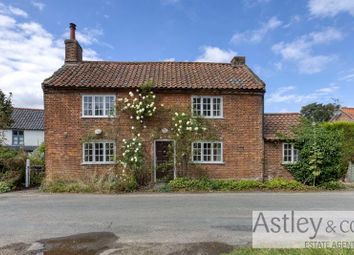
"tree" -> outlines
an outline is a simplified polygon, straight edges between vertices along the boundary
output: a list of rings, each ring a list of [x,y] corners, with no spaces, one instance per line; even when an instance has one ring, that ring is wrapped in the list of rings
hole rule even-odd
[[[304,119],[298,127],[294,130],[295,136],[295,146],[299,151],[299,159],[297,163],[288,166],[289,171],[292,173],[295,179],[305,184],[310,184],[317,185],[332,181],[336,181],[344,177],[346,170],[346,166],[343,162],[344,150],[343,146],[344,140],[344,135],[342,130],[335,129],[331,130],[321,123],[314,123]]]
[[[302,107],[301,111],[301,115],[307,119],[312,122],[318,123],[328,121],[331,119],[340,108],[340,105],[335,103],[322,104],[320,103],[312,103]]]
[[[0,89],[0,129],[3,129],[7,127],[11,124],[12,120],[11,121],[11,116],[13,109],[11,98],[12,95],[6,96]]]

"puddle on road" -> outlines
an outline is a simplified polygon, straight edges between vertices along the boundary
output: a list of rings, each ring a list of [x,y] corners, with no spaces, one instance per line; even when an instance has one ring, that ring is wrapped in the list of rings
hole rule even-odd
[[[206,242],[179,244],[173,243],[121,243],[117,242],[118,238],[114,233],[108,232],[92,232],[64,237],[40,240],[31,245],[27,244],[22,244],[22,248],[20,249],[19,244],[8,245],[4,254],[19,255],[101,255],[105,254],[114,255],[137,255],[141,254],[158,255],[188,255],[192,254],[207,255],[215,255],[232,251],[235,247],[224,243],[216,242]],[[0,254],[4,251],[5,247],[0,248]],[[36,249],[31,250],[31,246]]]
[[[39,255],[79,255],[95,255],[100,253],[116,244],[118,237],[114,234],[110,232],[95,232],[93,233],[87,233],[83,234],[73,235],[66,237],[57,238],[41,240],[37,242],[44,244],[44,250],[36,253]]]

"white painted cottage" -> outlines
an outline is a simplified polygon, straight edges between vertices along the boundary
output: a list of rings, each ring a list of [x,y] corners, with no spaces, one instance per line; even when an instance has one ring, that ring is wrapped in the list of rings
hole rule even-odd
[[[3,136],[3,145],[13,148],[17,149],[21,148],[29,152],[33,151],[37,147],[44,141],[44,111],[39,109],[14,108],[11,117],[13,122],[9,128],[4,130],[0,130]]]

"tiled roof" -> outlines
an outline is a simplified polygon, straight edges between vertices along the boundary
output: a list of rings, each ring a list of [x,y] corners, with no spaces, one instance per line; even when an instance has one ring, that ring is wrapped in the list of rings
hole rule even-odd
[[[342,107],[341,110],[341,112],[347,115],[350,119],[354,120],[354,108],[344,107]]]
[[[44,130],[44,111],[39,109],[32,109],[18,108],[14,108],[11,116],[13,123],[12,123],[10,128],[12,129],[33,130]]]
[[[50,77],[42,83],[45,88],[53,87],[102,88],[135,88],[152,79],[156,88],[195,89],[225,89],[248,90],[265,90],[265,84],[244,64],[236,66],[225,63],[183,62],[118,62],[96,61],[84,61],[72,64],[65,64]]]
[[[292,129],[295,125],[299,123],[300,119],[300,114],[298,113],[273,113],[271,114],[265,114],[264,117],[265,126],[264,129],[264,136],[266,140],[276,140],[280,139],[279,135],[284,135],[290,138],[292,137]]]

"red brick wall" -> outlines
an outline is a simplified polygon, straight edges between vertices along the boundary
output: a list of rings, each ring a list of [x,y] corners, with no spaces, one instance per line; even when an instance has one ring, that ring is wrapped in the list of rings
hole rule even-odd
[[[265,171],[264,176],[265,174],[265,179],[271,179],[277,177],[282,177],[287,179],[291,179],[293,178],[289,171],[286,168],[282,163],[282,144],[283,143],[274,141],[275,142],[266,141],[265,144]]]
[[[58,90],[44,90],[45,114],[46,173],[49,179],[61,178],[66,179],[84,177],[98,171],[107,171],[112,165],[82,165],[82,142],[86,137],[94,135],[94,130],[98,128],[103,130],[103,138],[110,137],[115,134],[117,151],[120,155],[121,139],[130,137],[130,129],[132,124],[126,114],[119,112],[117,118],[109,119],[95,119],[81,118],[81,94],[96,93],[112,93],[112,91]],[[224,112],[224,119],[211,120],[219,130],[220,138],[223,142],[224,164],[202,164],[201,166],[207,170],[202,173],[212,178],[258,179],[262,179],[263,167],[264,144],[262,136],[263,93],[242,93],[237,94],[223,94]],[[167,93],[157,92],[158,104],[163,104],[168,108],[190,111],[191,103],[191,95],[212,95],[204,92],[194,92],[177,91]],[[148,127],[141,135],[146,141],[144,145],[147,156],[147,168],[152,169],[153,142],[154,138],[168,138],[169,134],[162,134],[161,129],[169,126],[169,120],[159,118],[147,122]],[[120,98],[129,92],[120,90],[113,92]],[[201,173],[189,173],[198,176]]]

